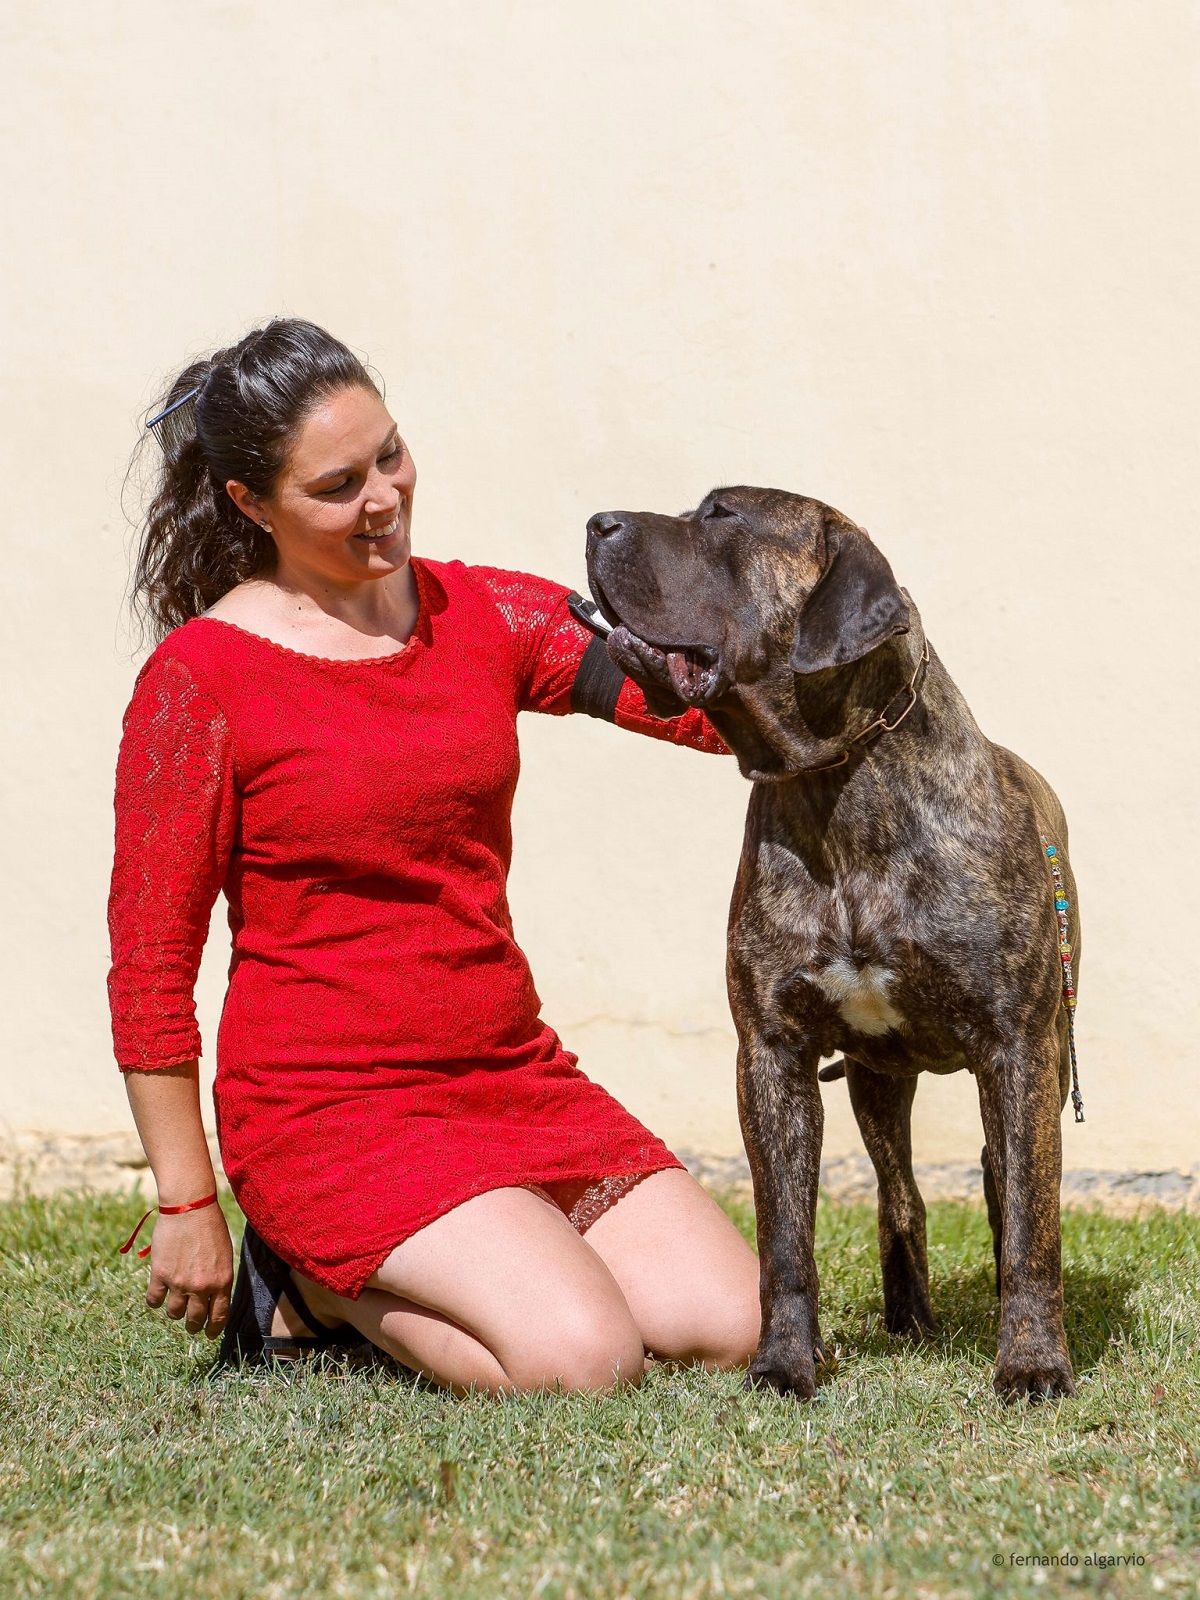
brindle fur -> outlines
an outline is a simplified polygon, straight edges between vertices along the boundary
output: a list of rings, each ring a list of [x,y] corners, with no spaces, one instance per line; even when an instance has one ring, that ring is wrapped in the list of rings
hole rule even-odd
[[[1070,1395],[1074,1384],[1063,1324],[1059,1213],[1061,1112],[1070,1084],[1053,889],[1038,831],[1058,844],[1071,904],[1071,941],[1078,974],[1079,924],[1063,812],[1051,788],[1022,759],[985,738],[933,648],[919,699],[904,721],[825,774],[801,771],[832,759],[910,681],[926,641],[919,614],[864,531],[821,502],[776,491],[742,487],[715,491],[682,517],[607,512],[589,522],[588,569],[594,595],[618,627],[608,651],[665,715],[679,712],[681,698],[704,706],[753,784],[730,916],[727,977],[738,1038],[737,1095],[757,1207],[764,1333],[749,1378],[805,1398],[813,1396],[821,1347],[814,1234],[823,1115],[817,1072],[820,1058],[841,1052],[853,1109],[878,1178],[878,1220],[886,1327],[916,1338],[932,1333],[924,1207],[912,1170],[910,1116],[918,1073],[974,1072],[984,1126],[983,1176],[1002,1308],[995,1386],[1004,1398]],[[710,666],[706,679],[679,687],[666,668],[671,647],[687,646]]]

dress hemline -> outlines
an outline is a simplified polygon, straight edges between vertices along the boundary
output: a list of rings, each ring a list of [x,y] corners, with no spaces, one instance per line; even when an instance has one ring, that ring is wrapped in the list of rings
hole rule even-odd
[[[551,1173],[532,1171],[516,1175],[508,1182],[497,1182],[494,1173],[458,1192],[448,1205],[440,1202],[419,1215],[419,1220],[394,1237],[385,1247],[329,1265],[294,1258],[291,1252],[281,1250],[271,1237],[272,1230],[265,1231],[242,1209],[262,1238],[295,1270],[343,1298],[357,1301],[373,1276],[396,1248],[422,1229],[478,1195],[499,1189],[588,1179],[597,1181],[612,1176],[649,1176],[661,1171],[688,1169],[677,1156],[670,1154],[665,1158],[620,1165],[597,1170],[591,1164]]]

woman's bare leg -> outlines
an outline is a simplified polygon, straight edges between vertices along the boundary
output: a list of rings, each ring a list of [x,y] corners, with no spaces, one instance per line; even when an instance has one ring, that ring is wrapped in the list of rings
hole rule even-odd
[[[523,1188],[503,1188],[475,1196],[413,1234],[391,1253],[357,1301],[343,1299],[300,1277],[300,1287],[315,1316],[330,1322],[345,1320],[404,1363],[454,1390],[608,1389],[618,1382],[638,1382],[644,1373],[644,1340],[608,1267],[550,1201]]]
[[[341,1297],[294,1270],[292,1274],[311,1313],[332,1327],[347,1322],[379,1348],[405,1365],[463,1395],[473,1387],[493,1394],[507,1387],[505,1372],[485,1345],[441,1314],[381,1290],[366,1288],[356,1301]],[[311,1330],[284,1298],[277,1307],[272,1332],[307,1337]]]
[[[413,1235],[394,1251],[357,1301],[343,1299],[300,1277],[307,1304],[318,1317],[331,1323],[346,1321],[406,1365],[461,1393],[472,1387],[489,1392],[548,1386],[606,1388],[612,1380],[608,1364],[619,1346],[621,1379],[637,1382],[645,1365],[634,1361],[634,1344],[660,1359],[702,1364],[710,1370],[743,1366],[754,1352],[761,1332],[757,1257],[717,1205],[687,1173],[674,1168],[646,1177],[591,1224],[582,1240],[556,1206],[524,1189],[502,1189],[475,1197]],[[304,1332],[282,1303],[286,1331]]]
[[[594,1221],[583,1237],[613,1274],[649,1351],[661,1359],[701,1363],[710,1370],[747,1365],[760,1337],[759,1265],[756,1255],[718,1205],[687,1172],[670,1168],[644,1178]]]
[[[462,1395],[473,1388],[495,1394],[512,1387],[501,1365],[483,1343],[443,1315],[378,1289],[366,1288],[356,1301],[342,1298],[295,1272],[310,1310],[332,1325],[347,1321],[375,1345],[405,1365]],[[296,1319],[298,1326],[289,1326],[287,1331],[309,1331]]]

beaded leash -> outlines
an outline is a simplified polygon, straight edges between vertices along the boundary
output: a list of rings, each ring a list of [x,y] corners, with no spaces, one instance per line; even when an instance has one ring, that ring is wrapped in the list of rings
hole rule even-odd
[[[1069,1054],[1072,1080],[1071,1098],[1076,1123],[1085,1122],[1082,1096],[1079,1087],[1074,1030],[1074,1015],[1076,1003],[1068,922],[1069,901],[1056,845],[1049,842],[1043,832],[1040,837],[1054,882],[1055,906],[1059,929],[1059,951],[1063,974],[1063,997],[1067,1012]]]

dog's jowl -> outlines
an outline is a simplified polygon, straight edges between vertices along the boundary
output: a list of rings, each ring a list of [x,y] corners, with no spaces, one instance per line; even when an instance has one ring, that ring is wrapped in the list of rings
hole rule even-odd
[[[1047,783],[1020,758],[985,738],[926,637],[916,608],[867,534],[827,505],[784,492],[743,487],[714,491],[685,516],[606,512],[589,521],[587,559],[593,596],[614,625],[607,651],[664,716],[702,704],[753,784],[729,923],[728,984],[739,1039],[738,1102],[754,1182],[762,1276],[763,1334],[750,1379],[810,1398],[822,1352],[813,1243],[823,1116],[818,1073],[821,1058],[840,1053],[855,1115],[878,1178],[880,1251],[887,1328],[916,1337],[932,1332],[923,1207],[911,1163],[910,1112],[919,1072],[974,1072],[984,1127],[983,1182],[994,1245],[1001,1314],[995,1385],[1004,1397],[1070,1395],[1074,1379],[1064,1335],[1060,1251],[1061,1112],[1071,1079],[1055,891],[1041,837],[1055,841],[1069,907],[1067,944],[1077,972],[1080,930],[1062,809]]]

